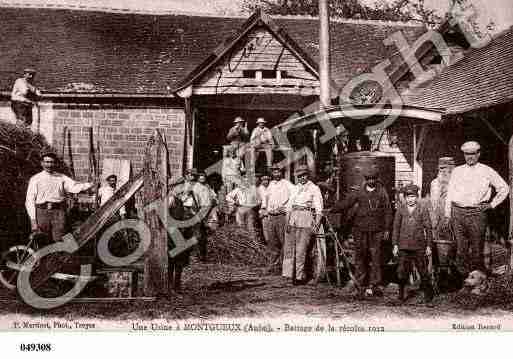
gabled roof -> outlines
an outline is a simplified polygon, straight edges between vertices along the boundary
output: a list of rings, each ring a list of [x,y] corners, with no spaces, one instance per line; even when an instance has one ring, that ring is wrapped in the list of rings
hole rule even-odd
[[[14,80],[26,66],[34,67],[38,70],[37,83],[45,92],[56,93],[135,94],[172,94],[189,74],[213,54],[215,49],[240,35],[248,18],[230,17],[120,13],[55,9],[12,8],[0,7],[0,90],[9,91]],[[383,39],[397,31],[402,31],[410,42],[426,31],[423,27],[409,24],[373,21],[331,21],[332,79],[342,87],[347,81],[391,55],[397,49],[383,45]],[[274,17],[273,22],[282,36],[290,38],[303,52],[304,58],[316,64],[318,57],[318,19],[307,17]]]
[[[436,77],[422,86],[403,95],[403,101],[408,105],[444,109],[447,114],[453,114],[462,113],[513,101],[513,27],[496,36],[496,37],[484,47],[468,50],[462,59],[447,67]]]

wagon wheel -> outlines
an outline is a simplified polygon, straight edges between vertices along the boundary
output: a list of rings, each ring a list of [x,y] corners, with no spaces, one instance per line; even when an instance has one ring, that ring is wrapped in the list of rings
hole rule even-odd
[[[18,275],[22,267],[24,262],[31,256],[36,252],[33,249],[27,246],[22,245],[18,245],[10,248],[2,254],[0,262],[0,283],[9,290],[14,291],[16,287]]]

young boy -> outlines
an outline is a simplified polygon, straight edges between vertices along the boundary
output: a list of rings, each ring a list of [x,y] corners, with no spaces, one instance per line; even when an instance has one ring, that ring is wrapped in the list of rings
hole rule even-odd
[[[432,227],[430,218],[427,207],[423,207],[418,204],[419,188],[414,185],[407,185],[404,189],[405,199],[405,203],[399,204],[394,220],[392,241],[393,245],[393,255],[399,257],[398,275],[399,279],[399,300],[404,302],[405,298],[404,288],[414,263],[421,277],[421,289],[424,293],[424,302],[429,303],[433,298],[433,291],[427,269],[427,261],[426,256],[431,255],[432,233]]]

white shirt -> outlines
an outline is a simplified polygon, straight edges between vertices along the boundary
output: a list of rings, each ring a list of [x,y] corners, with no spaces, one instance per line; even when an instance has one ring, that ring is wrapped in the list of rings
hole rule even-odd
[[[31,92],[32,92],[31,88],[35,90],[34,93],[40,96],[41,94],[33,85],[29,84],[25,78],[18,78],[15,82],[11,94],[11,100],[29,103],[33,102],[26,96]]]
[[[445,207],[445,213],[446,217],[450,217],[451,209],[451,203],[455,202],[462,206],[476,206],[489,200],[491,196],[491,190],[493,186],[496,190],[496,194],[490,204],[493,209],[497,206],[507,197],[509,190],[509,186],[500,176],[497,172],[490,167],[480,163],[470,166],[467,164],[455,167],[451,175],[448,186]]]
[[[55,172],[51,174],[47,171],[43,171],[31,177],[28,186],[25,205],[29,216],[32,220],[36,220],[36,214],[35,205],[47,202],[59,203],[65,200],[66,193],[78,193],[88,189],[93,185],[90,183],[80,183],[75,181],[63,174]]]
[[[236,158],[226,157],[223,159],[222,170],[222,175],[223,177],[228,176],[240,176],[241,163],[240,159]]]
[[[272,144],[272,134],[269,128],[265,127],[261,128],[257,126],[257,127],[253,129],[250,139],[250,142],[255,145],[266,144]]]
[[[281,179],[278,181],[274,180],[270,182],[268,187],[266,196],[263,200],[262,204],[262,208],[266,209],[270,212],[280,211],[284,211],[289,201],[295,190],[295,187],[292,183],[285,179]]]
[[[294,211],[292,207],[297,206],[308,208],[312,208],[314,210],[317,220],[321,219],[323,208],[323,199],[319,187],[309,180],[305,185],[298,184],[296,185],[294,191],[286,207],[287,212],[290,213],[290,216],[288,224],[299,227],[312,227],[314,223],[311,215],[306,211]]]
[[[114,193],[118,190],[113,188],[109,185],[107,185],[99,188],[98,192],[98,196],[100,200],[100,206],[103,206],[114,194]],[[123,216],[124,215],[126,214],[126,210],[124,206],[122,206],[119,211],[119,214]]]
[[[187,181],[175,187],[171,192],[171,197],[175,196],[181,200],[183,205],[187,207],[193,207],[197,206],[202,207],[208,207],[211,203],[211,194],[209,189],[205,186],[197,182],[189,182]],[[170,202],[174,201],[170,197]]]
[[[254,207],[258,205],[259,201],[256,188],[254,185],[248,188],[246,187],[238,187],[233,190],[227,194],[226,199],[229,204],[246,207]]]
[[[262,207],[262,209],[264,209],[263,205],[268,191],[269,185],[266,187],[263,185],[259,185],[257,189],[258,200]]]

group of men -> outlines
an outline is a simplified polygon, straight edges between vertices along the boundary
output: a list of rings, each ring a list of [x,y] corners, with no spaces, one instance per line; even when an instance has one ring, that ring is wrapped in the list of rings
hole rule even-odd
[[[419,273],[426,301],[431,301],[433,294],[427,270],[427,257],[432,253],[433,229],[442,228],[434,233],[444,233],[450,225],[454,232],[456,248],[456,267],[461,276],[465,276],[475,269],[488,273],[484,260],[484,237],[487,224],[487,212],[502,203],[509,193],[509,187],[495,170],[479,162],[480,144],[471,140],[461,146],[466,164],[455,167],[450,175],[443,172],[432,184],[431,192],[446,198],[442,206],[437,202],[432,203],[432,211],[418,203],[419,188],[412,184],[403,188],[404,200],[399,202],[394,217],[391,202],[375,168],[370,168],[365,172],[362,186],[333,207],[332,211],[341,211],[350,214],[355,245],[355,276],[361,289],[357,294],[371,296],[382,294],[382,275],[383,241],[392,240],[394,256],[398,257],[399,297],[404,300],[404,286],[414,263]],[[236,211],[236,222],[254,233],[257,216],[261,219],[265,241],[272,253],[269,270],[292,280],[293,285],[303,285],[308,279],[305,266],[312,238],[321,225],[324,207],[321,189],[311,181],[309,167],[302,165],[295,166],[296,185],[283,178],[282,168],[276,165],[270,167],[271,173],[264,173],[258,187],[248,178],[242,177],[226,198]],[[57,155],[45,152],[42,156],[42,171],[31,178],[27,189],[26,208],[32,224],[32,231],[44,231],[54,240],[60,240],[65,231],[65,193],[76,193],[90,189],[94,184],[77,182],[55,170]],[[169,196],[170,207],[175,207],[179,199],[183,209],[183,219],[188,220],[203,212],[197,223],[185,229],[198,239],[199,257],[202,262],[207,258],[205,215],[215,205],[216,195],[206,182],[206,175],[190,168],[186,173],[184,182],[171,189]],[[108,200],[116,190],[116,176],[108,176],[108,186],[99,190],[102,203]],[[440,163],[441,171],[454,162],[444,158]],[[181,269],[180,265],[175,285],[179,288]]]

